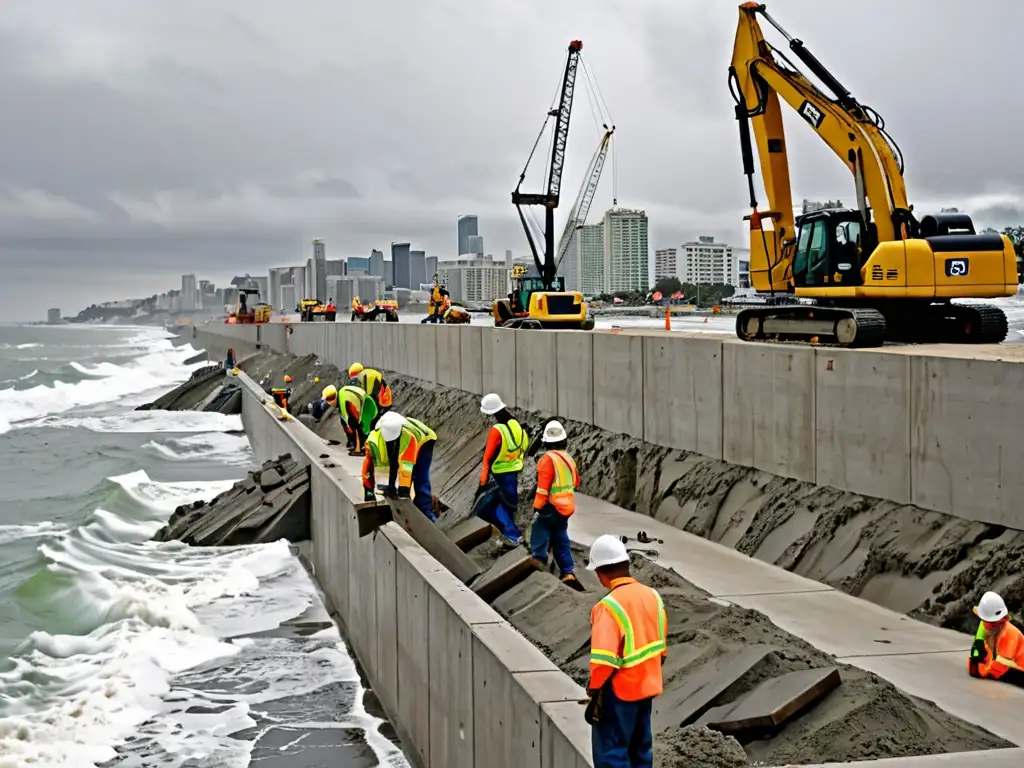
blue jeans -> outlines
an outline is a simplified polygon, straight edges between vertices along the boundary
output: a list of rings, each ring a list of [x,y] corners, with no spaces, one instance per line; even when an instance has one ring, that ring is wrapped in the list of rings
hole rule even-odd
[[[495,487],[484,492],[477,502],[474,508],[474,514],[497,528],[500,533],[507,538],[514,541],[520,541],[523,536],[515,523],[515,515],[518,502],[518,472],[513,472],[492,475]]]
[[[530,535],[531,554],[537,561],[547,564],[549,546],[553,551],[555,562],[563,576],[573,573],[574,565],[567,528],[569,517],[559,514],[553,506],[549,504],[542,509],[536,512],[532,525]]]
[[[592,743],[594,768],[653,768],[652,712],[653,699],[649,698],[633,702],[625,702],[615,696],[609,683],[602,690],[600,722],[592,727]]]
[[[414,504],[429,519],[433,521],[437,519],[432,507],[432,495],[430,479],[430,471],[434,446],[434,441],[430,440],[421,447],[412,472],[412,485],[415,493]]]

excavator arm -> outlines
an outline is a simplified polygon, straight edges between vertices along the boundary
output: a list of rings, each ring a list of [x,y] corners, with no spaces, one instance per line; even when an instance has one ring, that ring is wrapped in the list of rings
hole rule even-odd
[[[873,109],[859,103],[798,39],[793,38],[767,14],[764,4],[745,2],[739,6],[739,19],[729,77],[739,123],[744,169],[750,191],[751,275],[755,289],[762,291],[785,291],[790,275],[796,228],[781,103],[787,102],[848,167],[855,178],[857,202],[869,233],[863,245],[868,253],[878,243],[915,237],[918,226],[908,203],[900,151],[885,131],[883,120]],[[757,16],[761,15],[787,39],[791,51],[835,96],[830,98],[796,68],[783,53],[765,40]],[[753,179],[753,152],[750,136],[752,126],[768,203],[767,211],[759,211]],[[765,217],[773,222],[772,231],[765,231],[761,223]]]

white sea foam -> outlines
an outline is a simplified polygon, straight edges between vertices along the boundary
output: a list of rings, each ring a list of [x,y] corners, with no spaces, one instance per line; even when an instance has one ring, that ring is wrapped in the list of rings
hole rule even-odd
[[[190,461],[205,460],[240,466],[250,466],[253,462],[253,454],[246,435],[235,435],[214,432],[192,435],[185,437],[170,437],[147,442],[142,447],[170,461]]]

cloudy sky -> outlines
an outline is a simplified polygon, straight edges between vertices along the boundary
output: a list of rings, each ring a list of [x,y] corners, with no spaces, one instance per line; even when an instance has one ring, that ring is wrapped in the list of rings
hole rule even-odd
[[[48,304],[73,312],[90,302],[157,292],[179,284],[181,272],[217,279],[306,260],[312,236],[327,238],[329,257],[360,255],[405,239],[442,258],[455,254],[457,214],[478,213],[488,252],[527,252],[509,196],[557,86],[568,40],[582,38],[585,57],[616,123],[617,202],[648,210],[653,248],[668,246],[708,233],[742,245],[746,195],[726,78],[738,5],[726,0],[379,0],[375,3],[317,0],[5,0],[0,29],[0,319],[39,318]],[[879,110],[906,154],[908,186],[917,211],[956,204],[993,226],[1024,223],[1024,166],[1018,156],[1022,114],[1016,56],[1024,8],[1011,0],[859,0],[855,5],[774,0],[768,11],[819,56],[858,98]],[[795,198],[851,197],[853,180],[804,124],[789,119]],[[600,134],[584,94],[579,91],[570,136],[562,206],[568,210]],[[613,175],[609,164],[592,212],[598,214],[611,203]]]

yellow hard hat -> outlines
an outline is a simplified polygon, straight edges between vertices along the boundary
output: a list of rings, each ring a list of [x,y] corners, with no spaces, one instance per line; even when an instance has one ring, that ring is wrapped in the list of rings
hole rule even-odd
[[[322,389],[322,395],[323,399],[328,400],[332,400],[336,399],[338,393],[337,388],[333,385],[329,385]]]
[[[350,378],[356,377],[364,370],[364,366],[359,362],[356,362],[351,364],[348,370],[348,374]]]
[[[284,382],[286,383],[290,383],[292,382],[292,378],[291,376],[286,374],[284,377]]]
[[[314,377],[314,383],[319,383],[319,377]]]
[[[240,370],[238,367],[234,367],[231,371],[231,374],[236,376],[239,374]]]

